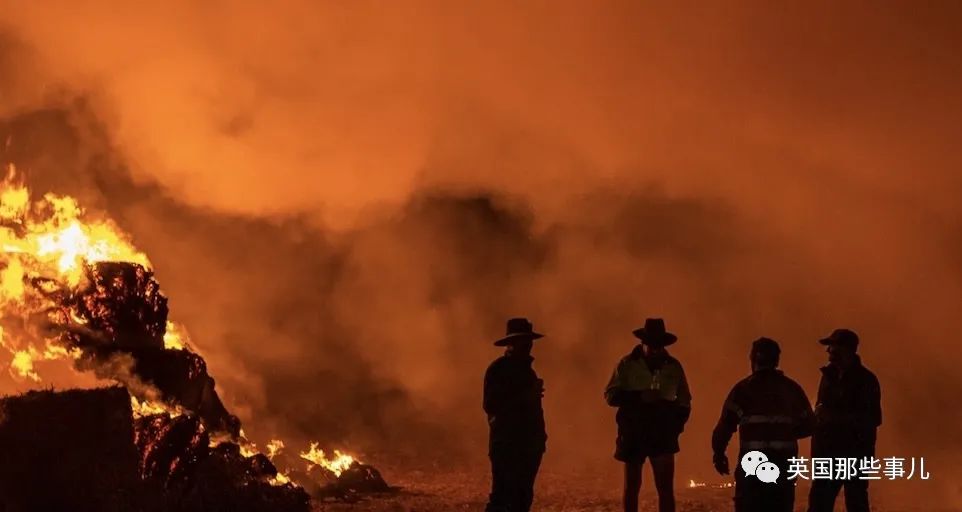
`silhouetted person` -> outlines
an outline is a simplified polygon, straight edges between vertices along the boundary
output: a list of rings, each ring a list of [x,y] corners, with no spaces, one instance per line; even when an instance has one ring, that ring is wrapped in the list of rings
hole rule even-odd
[[[659,512],[675,512],[675,503],[673,486],[674,470],[674,454],[680,451],[678,439],[690,415],[691,395],[682,365],[664,349],[678,339],[674,334],[667,332],[663,319],[647,319],[644,327],[632,332],[642,343],[619,362],[606,388],[605,397],[608,404],[618,408],[616,418],[618,429],[615,458],[625,463],[623,504],[625,512],[637,512],[643,464],[646,459],[650,460],[659,499]]]
[[[533,502],[535,481],[546,445],[546,433],[542,405],[544,386],[532,367],[533,359],[531,353],[533,341],[544,336],[533,331],[533,325],[525,318],[514,318],[507,321],[507,336],[496,341],[494,345],[507,347],[504,355],[493,362],[486,371],[484,383],[483,409],[487,414],[490,431],[489,452],[492,468],[492,488],[486,512],[528,512]]]
[[[880,385],[876,376],[863,366],[857,352],[859,339],[856,333],[847,329],[837,329],[827,338],[820,340],[821,344],[826,345],[830,363],[821,369],[822,373],[815,412],[816,426],[812,442],[812,457],[841,458],[857,458],[860,464],[863,458],[874,457],[877,427],[881,425]],[[860,478],[861,474],[848,480],[832,479],[813,479],[809,497],[809,512],[831,512],[840,489],[845,487],[845,504],[847,512],[869,512],[868,480]]]
[[[728,475],[730,470],[726,449],[733,434],[738,430],[740,446],[735,475],[736,486],[734,499],[736,512],[792,512],[795,496],[795,481],[788,479],[789,459],[798,455],[798,440],[811,435],[814,422],[812,407],[802,387],[777,369],[780,358],[780,347],[776,341],[762,337],[752,344],[750,355],[752,374],[736,384],[727,397],[712,436],[713,463],[719,474]],[[775,483],[763,483],[755,476],[746,475],[741,466],[742,456],[751,451],[760,451],[779,467],[780,475]]]

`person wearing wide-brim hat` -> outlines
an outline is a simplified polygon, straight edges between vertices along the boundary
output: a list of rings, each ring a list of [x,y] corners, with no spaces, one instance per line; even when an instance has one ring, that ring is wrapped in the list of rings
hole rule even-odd
[[[681,363],[667,352],[666,347],[677,342],[677,336],[667,331],[663,320],[659,318],[648,318],[643,327],[632,331],[641,343],[619,362],[605,390],[605,398],[608,404],[618,408],[616,419],[618,427],[615,458],[625,464],[625,476],[623,502],[625,512],[637,512],[642,469],[645,459],[650,460],[659,498],[659,512],[674,512],[675,505],[673,489],[674,455],[680,450],[678,439],[691,413],[691,394]]]
[[[492,467],[492,488],[486,512],[508,511],[527,512],[531,507],[534,495],[534,485],[546,444],[547,438],[542,403],[544,384],[532,367],[533,359],[531,355],[534,341],[543,337],[526,318],[513,318],[507,321],[506,335],[493,342],[495,346],[506,347],[505,353],[490,365],[484,376],[483,408],[489,419],[489,456]]]

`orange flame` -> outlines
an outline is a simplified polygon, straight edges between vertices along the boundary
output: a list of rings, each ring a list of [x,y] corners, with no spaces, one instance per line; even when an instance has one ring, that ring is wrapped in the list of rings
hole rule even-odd
[[[334,454],[334,458],[328,458],[323,450],[319,450],[317,442],[312,442],[308,451],[299,453],[301,458],[309,462],[308,469],[309,470],[316,465],[331,471],[334,475],[338,477],[355,463],[354,457],[335,450]]]
[[[88,220],[85,212],[73,197],[48,194],[35,201],[10,164],[6,175],[0,182],[0,367],[5,366],[15,379],[32,382],[43,382],[37,363],[45,361],[78,359],[81,355],[80,349],[68,349],[41,335],[21,329],[4,329],[4,318],[27,320],[32,316],[43,311],[44,297],[26,284],[37,278],[48,279],[67,289],[75,290],[82,284],[87,266],[101,261],[135,262],[150,270],[151,264],[146,255],[135,248],[130,239],[112,220]],[[339,476],[356,461],[354,457],[335,450],[333,458],[328,458],[313,441],[308,451],[300,453],[300,457],[309,462],[309,468],[319,465]],[[166,414],[173,418],[188,413],[178,406],[151,399],[140,399],[130,396],[134,419],[157,414]],[[173,350],[191,350],[190,340],[183,325],[168,321],[164,338],[165,348]],[[261,452],[242,432],[238,442],[242,454],[249,457]],[[273,438],[266,446],[268,458],[273,459],[285,447],[282,441]],[[272,485],[285,485],[293,482],[284,472],[269,480]],[[211,447],[231,439],[228,434],[211,433]],[[70,312],[72,321],[83,324],[83,319]],[[9,363],[5,365],[2,357],[9,355]]]
[[[129,238],[110,220],[84,222],[85,213],[74,198],[49,194],[38,200],[31,200],[30,190],[19,181],[15,168],[11,164],[5,177],[0,183],[0,311],[3,317],[24,319],[43,311],[44,298],[24,284],[35,278],[50,279],[68,288],[76,288],[82,282],[86,264],[108,260],[134,262],[149,268],[150,264],[146,256],[134,248]],[[15,334],[7,330],[0,340],[0,347],[10,355],[9,372],[17,380],[42,381],[36,362],[75,358],[80,354],[54,344],[50,340],[38,335],[19,331]]]

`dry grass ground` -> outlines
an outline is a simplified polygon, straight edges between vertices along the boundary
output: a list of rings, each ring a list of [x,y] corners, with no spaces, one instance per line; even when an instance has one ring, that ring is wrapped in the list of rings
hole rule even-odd
[[[483,512],[486,500],[489,478],[486,467],[479,467],[476,471],[462,470],[381,468],[385,476],[392,485],[402,487],[401,491],[393,495],[373,497],[354,504],[334,503],[317,503],[314,510],[336,512],[433,512],[450,511]],[[619,494],[620,481],[616,479],[557,474],[549,471],[540,475],[536,491],[537,495],[533,510],[537,512],[613,512],[620,511]],[[731,489],[693,488],[682,487],[677,492],[679,512],[732,512]],[[657,510],[654,493],[647,483],[642,492],[642,512],[653,512]],[[872,508],[877,512],[941,512],[928,508],[888,508],[876,505]],[[799,489],[796,511],[804,511],[806,489]],[[840,499],[836,510],[843,510]]]

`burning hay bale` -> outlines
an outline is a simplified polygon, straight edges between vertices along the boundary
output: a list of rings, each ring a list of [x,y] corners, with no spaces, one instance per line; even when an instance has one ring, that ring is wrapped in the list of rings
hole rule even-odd
[[[138,467],[141,477],[145,479],[156,479],[166,487],[175,482],[183,482],[192,476],[192,471],[199,461],[207,456],[209,437],[200,427],[199,420],[193,417],[184,416],[170,417],[164,413],[150,416],[138,418],[135,423],[135,434],[134,441],[140,454]]]
[[[42,379],[35,363],[62,359],[74,361],[74,367],[123,384],[126,390],[94,391],[75,408],[54,408],[68,393],[51,393],[12,398],[5,415],[13,414],[0,427],[0,455],[9,446],[30,471],[4,482],[14,494],[2,497],[0,512],[15,511],[34,498],[58,499],[53,505],[29,510],[84,510],[88,503],[81,491],[105,488],[104,500],[129,488],[157,489],[162,499],[126,504],[117,510],[147,510],[156,503],[171,511],[309,511],[309,496],[285,474],[280,472],[271,460],[283,443],[273,441],[270,457],[259,454],[241,432],[240,421],[225,408],[203,358],[193,351],[168,320],[168,303],[150,269],[149,261],[109,219],[88,223],[82,220],[83,211],[74,199],[49,194],[34,202],[11,168],[0,186],[0,300],[0,351],[11,354],[10,375],[39,383]],[[307,483],[318,477],[342,495],[387,489],[377,471],[341,454],[329,460],[313,445],[308,460],[321,469],[305,476]],[[105,436],[101,447],[91,453],[72,445],[70,435],[44,439],[51,425]],[[37,464],[46,464],[64,471],[63,480],[76,476],[65,492],[43,497],[39,490],[49,482]],[[38,444],[57,448],[32,463],[23,447]],[[111,469],[102,474],[85,469],[82,462],[102,459]],[[108,424],[84,424],[96,410]],[[67,454],[62,465],[52,454],[57,451]],[[31,484],[17,488],[10,483],[27,479]],[[115,510],[106,504],[90,510]],[[42,426],[32,435],[31,422]],[[17,463],[2,466],[6,472]]]
[[[162,402],[175,404],[199,416],[208,430],[226,432],[235,437],[240,433],[240,421],[226,410],[215,389],[215,382],[208,374],[206,364],[202,357],[190,351],[167,348],[164,340],[167,327],[167,302],[151,272],[139,264],[120,262],[98,262],[87,267],[86,286],[58,294],[59,302],[56,307],[59,311],[57,328],[62,331],[61,337],[63,344],[80,350],[83,355],[81,362],[103,376],[121,381],[136,395],[144,382],[159,393]],[[119,369],[115,362],[119,358],[131,363]]]
[[[277,476],[277,468],[262,454],[246,457],[240,453],[239,447],[232,443],[222,443],[208,451],[208,455],[198,463],[195,469],[195,484],[186,483],[178,486],[183,505],[187,510],[207,511],[214,510],[256,512],[281,510],[290,511],[310,511],[310,498],[303,488],[288,484],[280,486],[272,485],[269,480]]]
[[[330,483],[316,490],[315,496],[340,500],[354,500],[360,495],[391,492],[393,490],[385,481],[378,470],[372,466],[355,462],[340,474],[335,476]]]
[[[331,499],[352,501],[357,499],[359,495],[389,492],[393,490],[385,481],[378,470],[372,466],[361,463],[350,456],[335,450],[335,459],[328,459],[325,455],[324,451],[319,449],[317,443],[312,443],[309,450],[299,454],[300,459],[308,462],[305,472],[293,472],[292,476],[299,481],[312,482],[312,487],[308,490],[313,496],[323,499]]]
[[[120,348],[152,348],[163,349],[168,311],[167,299],[160,291],[160,287],[149,270],[138,264],[105,261],[86,266],[86,286],[80,289],[80,293],[65,293],[60,303],[64,307],[69,308],[89,332],[97,333],[96,336],[72,336],[70,341],[85,348],[102,344]]]

